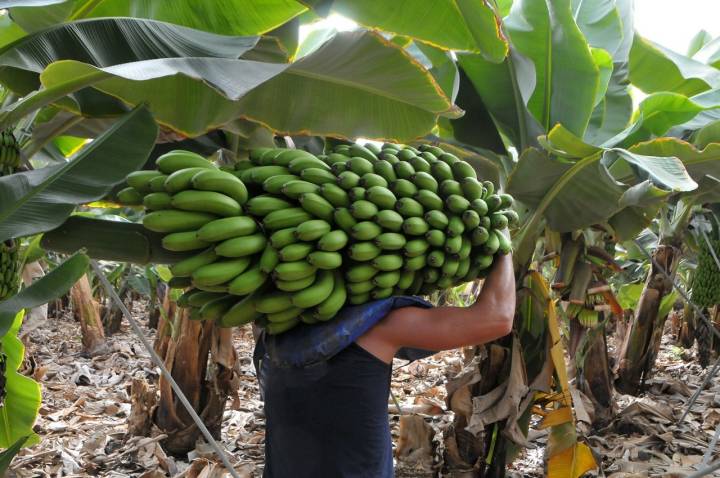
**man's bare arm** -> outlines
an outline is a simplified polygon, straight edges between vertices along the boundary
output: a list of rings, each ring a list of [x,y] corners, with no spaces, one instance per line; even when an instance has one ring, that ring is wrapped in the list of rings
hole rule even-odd
[[[493,269],[484,283],[476,303],[468,307],[442,307],[427,309],[412,307],[396,309],[366,334],[358,340],[358,344],[382,359],[389,362],[400,347],[411,347],[438,351],[485,343],[507,335],[511,331],[515,309],[515,281],[511,255],[497,256]]]

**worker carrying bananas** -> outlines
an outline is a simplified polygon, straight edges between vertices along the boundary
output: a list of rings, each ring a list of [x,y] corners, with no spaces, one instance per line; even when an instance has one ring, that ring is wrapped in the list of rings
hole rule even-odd
[[[486,343],[510,334],[515,310],[515,283],[511,254],[497,256],[475,303],[468,307],[431,307],[429,303],[416,297],[393,297],[343,309],[333,321],[311,327],[299,327],[281,335],[260,335],[255,352],[255,362],[265,403],[266,426],[264,478],[337,478],[346,477],[389,478],[393,476],[392,446],[388,418],[388,402],[393,357],[412,359],[438,351]]]

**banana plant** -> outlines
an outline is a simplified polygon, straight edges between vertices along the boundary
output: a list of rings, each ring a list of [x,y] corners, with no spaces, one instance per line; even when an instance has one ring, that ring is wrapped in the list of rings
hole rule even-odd
[[[495,164],[495,172],[506,178],[507,190],[518,199],[525,221],[514,237],[519,302],[515,326],[523,351],[529,385],[541,374],[548,352],[544,345],[551,330],[549,309],[533,272],[541,266],[535,253],[547,232],[577,234],[596,225],[611,233],[614,240],[632,237],[647,226],[660,209],[661,203],[707,190],[717,175],[718,161],[709,154],[702,155],[682,140],[667,140],[662,136],[681,126],[696,128],[690,121],[704,121],[702,117],[718,105],[713,94],[694,88],[679,90],[666,84],[656,87],[634,112],[629,92],[631,65],[637,65],[642,52],[632,26],[632,6],[630,1],[590,1],[550,0],[542,1],[515,1],[508,9],[505,1],[492,4],[501,36],[508,40],[508,54],[501,59],[477,52],[456,52],[461,81],[457,104],[467,112],[463,118],[440,121],[440,139]],[[493,415],[492,425],[485,422],[479,410],[464,420],[486,425],[473,427],[479,440],[488,436],[484,446],[464,447],[465,455],[452,461],[461,470],[490,468],[490,473],[500,477],[514,450],[505,437],[522,442],[515,423],[527,423],[532,403],[529,399],[500,417]],[[585,470],[570,463],[582,463],[590,468],[584,448],[572,440],[556,441],[546,457],[554,476],[579,476]],[[397,21],[390,29],[411,37],[418,47],[426,38]],[[566,429],[573,419],[566,409],[550,421],[559,429]],[[647,58],[646,70],[669,66],[665,54]],[[562,361],[556,362],[555,377],[564,374]],[[339,11],[350,11],[344,2],[335,2]],[[684,80],[685,69],[669,70]],[[443,62],[442,57],[433,69],[438,75]],[[487,399],[475,388],[475,400]],[[561,413],[567,414],[565,422],[557,421]],[[360,23],[368,22],[366,11]],[[455,443],[468,441],[458,436]],[[498,137],[504,148],[498,148]]]

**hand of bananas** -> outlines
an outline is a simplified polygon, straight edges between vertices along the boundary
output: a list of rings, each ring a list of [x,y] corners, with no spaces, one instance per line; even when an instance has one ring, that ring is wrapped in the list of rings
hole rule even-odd
[[[192,318],[217,321],[220,326],[234,326],[256,321],[273,334],[284,332],[301,323],[311,324],[332,319],[345,304],[359,304],[397,294],[426,294],[480,277],[491,267],[495,253],[508,253],[512,246],[501,230],[518,222],[517,213],[510,208],[514,199],[506,194],[497,194],[491,181],[479,181],[471,165],[434,146],[411,147],[385,143],[381,149],[373,145],[338,145],[329,154],[316,156],[302,150],[261,148],[251,151],[250,160],[239,162],[234,170],[221,169],[194,153],[175,150],[157,159],[157,171],[137,171],[127,177],[129,187],[118,193],[118,200],[126,204],[143,204],[148,211],[142,223],[150,230],[167,234],[162,245],[172,251],[199,251],[196,255],[173,265],[173,287],[191,287],[178,301],[181,306],[193,307]]]
[[[700,243],[701,249],[698,258],[698,265],[693,275],[691,294],[691,299],[698,307],[707,308],[720,303],[720,273],[710,250],[704,238],[700,238]],[[716,255],[720,255],[720,240],[709,238]]]

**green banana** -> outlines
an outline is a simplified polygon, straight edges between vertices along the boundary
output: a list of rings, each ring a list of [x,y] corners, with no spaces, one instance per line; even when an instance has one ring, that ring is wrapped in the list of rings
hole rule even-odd
[[[333,289],[329,296],[317,306],[314,312],[314,317],[319,320],[324,321],[331,319],[341,310],[347,299],[347,290],[342,275],[338,270],[334,274],[334,282]]]
[[[333,291],[334,287],[334,272],[327,270],[321,270],[318,274],[315,283],[307,288],[292,295],[292,304],[296,307],[306,309],[317,306],[327,299]]]
[[[199,172],[192,177],[192,184],[195,189],[205,191],[211,191],[223,194],[235,200],[238,204],[242,205],[248,200],[248,193],[247,189],[240,179],[229,173],[218,170],[208,170]]]
[[[316,241],[331,231],[332,227],[328,222],[322,219],[314,219],[303,222],[296,227],[295,232],[295,237],[300,240],[305,241]]]
[[[370,299],[370,295],[367,291],[366,293],[358,294],[353,294],[351,293],[348,297],[348,302],[353,305],[358,305],[363,304],[369,301]]]
[[[336,176],[330,171],[326,169],[318,168],[309,168],[302,170],[300,175],[303,180],[319,185],[321,185],[325,183],[334,182],[336,181]]]
[[[336,184],[332,183],[326,183],[320,186],[319,194],[331,204],[335,207],[347,207],[350,203],[350,199],[347,192]]]
[[[200,316],[202,321],[211,320],[218,320],[234,305],[238,302],[238,297],[231,295],[224,295],[224,296],[216,299],[202,306],[199,311]]]
[[[370,172],[361,176],[359,183],[360,186],[368,189],[374,186],[387,187],[389,182],[383,177],[374,173]]]
[[[484,189],[482,183],[476,179],[471,177],[467,177],[459,180],[462,190],[463,196],[471,202],[478,199],[482,199]]]
[[[357,242],[350,246],[348,250],[348,254],[351,259],[358,261],[369,261],[379,256],[382,251],[379,247],[372,242]]]
[[[446,214],[439,210],[432,210],[427,212],[424,216],[425,221],[431,226],[436,229],[444,230],[449,225],[449,220]]]
[[[272,272],[279,262],[280,258],[278,252],[275,248],[271,247],[266,247],[261,256],[259,262],[260,268],[264,273],[269,274]]]
[[[407,161],[403,160],[403,158],[398,158],[402,160],[397,163],[393,165],[394,170],[398,178],[409,180],[416,174],[416,172],[412,165]]]
[[[336,252],[316,251],[309,254],[307,260],[310,264],[322,270],[330,270],[339,268],[342,264],[342,255]]]
[[[314,168],[323,169],[329,171],[330,167],[324,162],[311,155],[306,156],[308,157],[303,157],[297,158],[291,161],[288,166],[292,174],[301,174],[302,171],[309,168]]]
[[[133,187],[127,187],[118,192],[116,197],[119,203],[126,205],[139,205],[144,203],[143,195],[138,190]]]
[[[408,289],[411,285],[415,277],[415,272],[404,269],[401,272],[400,277],[395,287],[402,290]]]
[[[369,160],[365,158],[361,157],[352,157],[347,163],[348,169],[361,177],[366,174],[373,172],[373,163]]]
[[[263,225],[267,230],[274,231],[300,225],[304,222],[311,220],[312,216],[301,208],[296,207],[272,212],[263,218]]]
[[[418,192],[418,188],[410,181],[406,179],[400,178],[391,183],[389,189],[398,197],[414,197]]]
[[[293,307],[293,303],[292,299],[293,295],[285,292],[279,292],[275,291],[275,292],[266,293],[256,301],[255,307],[258,312],[265,314],[272,314],[280,312]]]
[[[461,214],[468,209],[470,204],[468,200],[463,197],[463,196],[455,194],[450,194],[446,199],[445,203],[448,210],[456,214]]]
[[[196,230],[218,217],[209,213],[172,210],[162,210],[146,214],[143,219],[143,225],[145,228],[155,232],[161,232],[166,233]]]
[[[308,243],[304,243],[295,243],[287,245],[278,251],[279,257],[282,262],[292,262],[304,259],[315,249],[313,244]]]
[[[151,190],[149,182],[153,179],[158,177],[165,176],[161,172],[153,170],[142,170],[133,172],[127,175],[126,181],[129,186],[140,192],[150,192]]]
[[[155,165],[161,172],[169,175],[183,169],[194,168],[217,169],[214,164],[198,154],[192,152],[180,150],[173,150],[175,151],[168,152],[157,158]]]
[[[378,207],[373,203],[369,201],[365,200],[357,200],[350,205],[348,209],[354,218],[358,220],[367,220],[371,219],[377,215],[378,211]]]
[[[164,190],[171,194],[185,190],[186,190],[192,187],[192,179],[197,173],[207,170],[203,168],[194,167],[179,170],[167,176],[164,182]]]
[[[376,288],[372,291],[371,292],[371,298],[375,299],[376,300],[387,298],[391,296],[394,290],[391,286],[387,288]]]
[[[385,160],[380,160],[373,164],[373,169],[374,173],[382,177],[389,183],[394,181],[398,178],[391,163]]]
[[[351,295],[355,295],[368,293],[375,287],[374,284],[371,280],[366,280],[368,281],[356,282],[348,283],[346,286],[348,291]]]
[[[176,263],[170,267],[170,271],[174,276],[183,277],[189,277],[198,268],[205,265],[213,263],[217,259],[217,255],[213,249],[210,248],[205,251]]]
[[[228,327],[241,326],[254,321],[258,319],[261,315],[255,308],[255,303],[260,294],[252,294],[242,299],[224,313],[217,323],[218,326],[223,327]]]
[[[467,209],[467,210],[463,212],[461,218],[465,226],[465,230],[472,230],[476,228],[480,225],[480,218],[477,212],[471,209]]]
[[[265,166],[256,166],[247,170],[240,179],[244,182],[248,182],[259,185],[262,185],[268,178],[279,175],[289,175],[290,173],[289,169],[283,166],[269,165]]]
[[[315,282],[316,275],[317,274],[313,273],[303,278],[294,280],[286,281],[275,279],[275,285],[279,290],[287,292],[294,292],[302,290],[310,286]]]
[[[172,196],[164,192],[155,192],[145,195],[141,200],[141,202],[146,209],[153,211],[168,209],[172,207]]]
[[[418,217],[410,217],[405,219],[403,223],[403,232],[408,235],[418,236],[423,235],[428,232],[429,226],[427,222],[422,218]]]
[[[382,230],[381,226],[371,221],[360,221],[351,228],[350,235],[353,239],[360,241],[367,241],[371,240],[375,238],[381,234]]]
[[[419,202],[414,199],[406,197],[398,199],[395,205],[395,210],[399,213],[404,217],[422,217],[425,213],[423,206]]]
[[[452,195],[462,195],[462,189],[459,182],[452,179],[447,179],[440,182],[439,187],[439,195],[446,199]]]
[[[281,188],[282,194],[292,199],[297,199],[303,194],[313,192],[317,192],[320,187],[316,184],[306,181],[299,179],[297,180],[289,181]]]
[[[412,177],[412,181],[419,190],[425,190],[433,193],[437,193],[438,189],[438,183],[432,175],[424,171],[419,171]]]
[[[334,221],[341,229],[347,233],[349,233],[354,225],[358,222],[353,216],[348,208],[341,207],[335,209],[334,216]]]
[[[461,218],[457,216],[450,216],[446,230],[447,235],[451,237],[457,237],[461,235],[465,230],[465,225]]]
[[[273,212],[287,209],[293,206],[291,203],[281,198],[271,195],[261,195],[259,196],[255,196],[246,202],[245,209],[248,214],[258,217],[263,217]]]
[[[393,209],[397,201],[396,197],[390,190],[383,186],[377,185],[368,188],[366,192],[366,199],[376,205],[380,209]]]
[[[303,259],[302,261],[290,262],[286,262],[278,264],[273,272],[273,276],[278,280],[287,281],[293,281],[301,279],[313,274],[316,272],[316,268]]]
[[[262,183],[262,187],[265,192],[276,195],[283,194],[283,189],[286,185],[292,181],[298,181],[300,180],[299,176],[290,174],[292,175],[284,175],[272,176],[267,179]]]
[[[184,190],[173,195],[171,203],[174,208],[187,211],[205,212],[227,217],[240,215],[242,211],[240,204],[230,197],[224,194],[211,191]]]
[[[402,230],[402,226],[404,219],[400,214],[393,210],[385,209],[378,212],[374,219],[383,228],[393,232],[397,232]]]
[[[290,228],[281,229],[271,234],[269,240],[270,244],[274,249],[278,250],[296,241],[296,234],[295,236],[296,228],[291,226]]]
[[[265,235],[261,233],[256,233],[256,234],[228,239],[216,245],[215,250],[218,256],[229,257],[243,257],[255,254],[263,250],[267,244],[267,240]]]
[[[281,322],[269,323],[265,328],[266,332],[270,335],[275,335],[289,331],[300,323],[300,318],[295,318]]]
[[[245,295],[250,294],[264,285],[268,277],[268,274],[264,273],[260,268],[258,263],[245,271],[236,277],[229,283],[228,292],[234,295]]]
[[[415,156],[409,160],[410,164],[417,173],[430,173],[430,164],[423,158],[419,156]]]
[[[445,261],[445,256],[444,252],[438,249],[431,251],[427,256],[427,263],[433,267],[437,268],[442,267]]]
[[[299,201],[303,209],[315,217],[329,221],[333,220],[334,208],[332,204],[320,195],[315,193],[306,193],[299,196]]]
[[[373,259],[371,263],[374,267],[380,271],[386,272],[395,270],[400,269],[403,265],[403,257],[398,254],[387,254],[383,255],[379,255]]]
[[[414,239],[407,242],[404,247],[404,253],[406,257],[415,257],[419,255],[424,254],[429,249],[430,245],[425,239]]]
[[[325,234],[318,240],[317,245],[318,249],[322,251],[335,252],[344,248],[347,244],[349,239],[348,234],[341,230],[335,230]]]
[[[432,229],[425,234],[425,238],[430,245],[434,247],[440,247],[444,245],[446,238],[445,233],[441,230],[436,229]]]
[[[278,326],[297,320],[300,315],[304,312],[304,309],[295,307],[291,307],[282,311],[274,313],[270,313],[266,315],[267,319],[270,323],[269,326]]]
[[[400,279],[401,275],[401,271],[395,270],[396,271],[383,272],[376,275],[372,280],[374,285],[379,288],[391,288],[396,286]]]
[[[370,264],[366,263],[361,263],[359,264],[353,265],[348,268],[345,273],[345,276],[348,282],[361,282],[368,281],[374,277],[379,271]]]
[[[359,185],[360,176],[352,171],[345,171],[340,173],[339,173],[336,180],[336,184],[341,188],[347,191]]]
[[[444,206],[443,200],[438,195],[431,191],[426,189],[422,189],[415,195],[415,199],[427,210],[442,210]]]
[[[352,144],[349,149],[350,157],[358,157],[363,158],[371,162],[377,161],[376,155],[367,147],[374,147],[368,143],[365,147],[358,144]]]
[[[246,236],[257,232],[257,223],[252,218],[245,216],[236,216],[213,220],[204,225],[196,232],[199,239],[208,242],[218,242],[235,237]]]
[[[376,237],[374,241],[377,246],[383,250],[399,250],[406,246],[407,241],[404,235],[402,234],[391,232],[387,232],[381,234]]]
[[[173,233],[163,236],[162,243],[163,248],[170,251],[181,252],[207,248],[211,244],[198,238],[196,231],[190,231],[186,232],[181,232]]]

